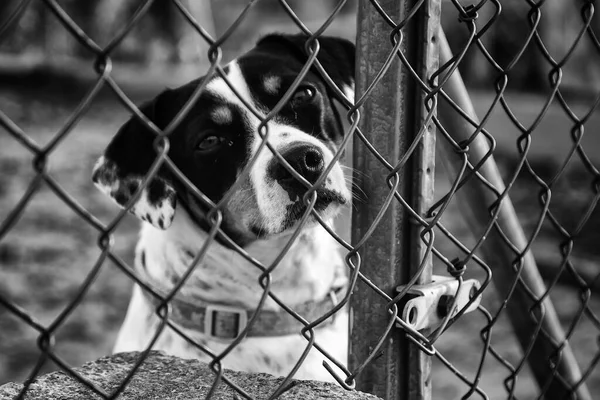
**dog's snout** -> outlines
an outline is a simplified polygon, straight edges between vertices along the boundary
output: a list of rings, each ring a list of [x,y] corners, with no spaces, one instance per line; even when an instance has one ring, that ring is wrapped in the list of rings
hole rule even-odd
[[[291,148],[282,153],[282,157],[303,177],[311,184],[315,183],[324,169],[325,163],[323,154],[319,148],[313,145],[302,144]],[[271,170],[272,177],[280,183],[288,185],[296,182],[299,183],[285,167],[276,161]]]

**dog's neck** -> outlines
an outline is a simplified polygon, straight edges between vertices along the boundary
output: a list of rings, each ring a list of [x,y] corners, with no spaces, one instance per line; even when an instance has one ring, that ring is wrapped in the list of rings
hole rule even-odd
[[[321,225],[314,225],[304,229],[271,274],[271,291],[284,303],[291,306],[314,300],[321,300],[334,288],[344,286],[346,279],[338,244]],[[214,241],[185,284],[179,294],[190,300],[198,300],[253,309],[258,303],[263,292],[258,279],[263,272],[237,252]],[[136,255],[138,270],[164,291],[169,291],[182,277],[208,238],[208,234],[196,226],[187,215],[180,215],[186,212],[182,210],[168,230],[163,231],[144,223]],[[258,240],[247,245],[244,250],[268,269],[291,239],[291,235],[281,235],[267,240]],[[265,308],[274,310],[278,307],[271,299],[266,299]]]

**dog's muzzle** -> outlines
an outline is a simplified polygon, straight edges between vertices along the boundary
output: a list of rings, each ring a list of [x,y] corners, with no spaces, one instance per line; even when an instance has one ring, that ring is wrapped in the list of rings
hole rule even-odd
[[[267,176],[275,181],[287,194],[289,203],[285,206],[285,213],[286,217],[281,228],[287,229],[294,225],[304,214],[308,208],[304,198],[309,188],[285,168],[275,157],[267,169]],[[282,158],[300,175],[310,184],[314,185],[326,169],[326,159],[321,148],[313,144],[307,143],[296,143],[281,152]],[[331,179],[327,178],[324,183],[315,190],[316,197],[313,209],[318,212],[323,212],[333,204],[337,206],[344,205],[347,201],[341,193],[329,186]]]
[[[325,163],[322,151],[316,146],[309,144],[298,144],[285,150],[282,154],[283,159],[287,161],[294,170],[311,184],[314,184],[325,169]],[[306,186],[292,175],[278,160],[274,159],[271,164],[268,171],[269,176],[275,180],[288,194],[291,201],[298,201],[307,190]]]

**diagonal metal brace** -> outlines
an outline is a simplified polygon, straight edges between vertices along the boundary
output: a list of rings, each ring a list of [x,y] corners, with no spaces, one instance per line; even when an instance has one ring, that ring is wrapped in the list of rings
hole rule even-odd
[[[445,317],[450,314],[450,319],[454,316],[468,304],[472,297],[476,295],[480,287],[480,283],[475,279],[470,279],[463,281],[459,292],[459,282],[455,278],[437,275],[433,275],[431,283],[424,285],[414,285],[406,292],[409,299],[405,304],[402,310],[401,317],[406,323],[416,330],[430,329],[434,329],[440,325]],[[478,295],[465,311],[465,313],[471,312],[477,308],[481,300],[482,295]],[[397,290],[399,292],[406,288],[398,285]],[[452,307],[455,297],[457,303]]]

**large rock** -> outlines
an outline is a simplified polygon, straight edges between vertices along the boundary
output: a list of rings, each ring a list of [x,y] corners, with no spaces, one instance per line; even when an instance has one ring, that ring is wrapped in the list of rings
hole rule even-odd
[[[157,351],[151,353],[129,383],[119,399],[176,399],[180,400],[193,399],[204,399],[210,390],[216,375],[206,364],[196,360],[186,360],[166,355]],[[125,378],[137,360],[139,353],[133,352],[104,357],[74,370],[110,395]],[[101,398],[75,379],[63,372],[54,372],[40,377],[30,386],[25,399],[39,400],[59,399],[63,400],[76,399],[97,399]],[[281,395],[280,399],[315,399],[382,400],[375,396],[355,391],[347,391],[333,384],[322,382],[293,380],[290,388]],[[254,399],[267,399],[275,390],[283,379],[266,374],[254,374],[225,370],[225,376],[235,383]],[[226,399],[237,399],[237,392],[222,381],[211,399],[217,400]],[[11,399],[17,396],[23,386],[20,384],[10,383],[0,387],[0,399]]]

